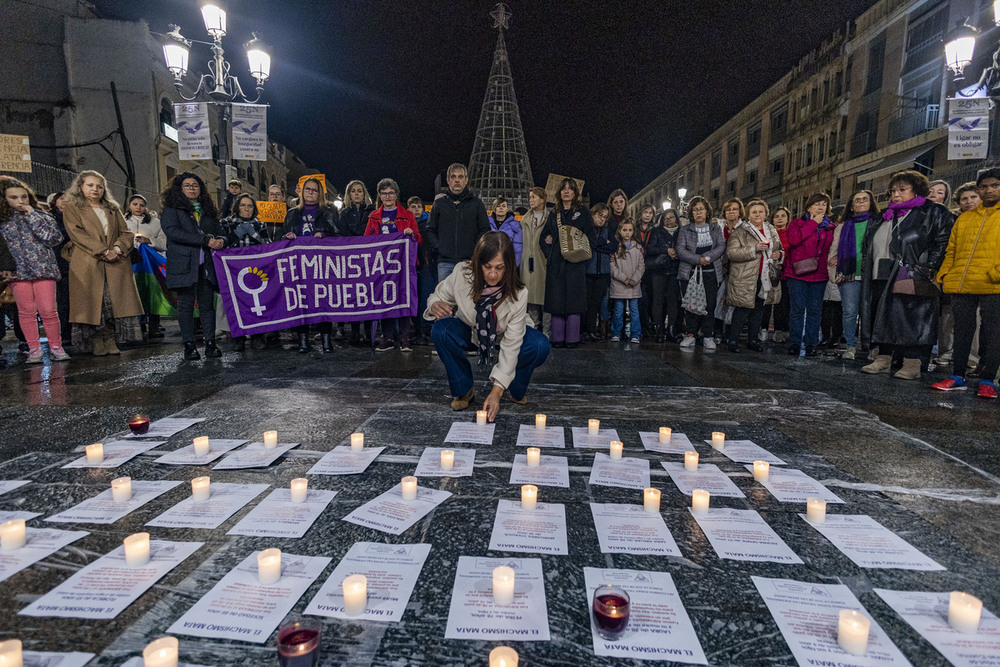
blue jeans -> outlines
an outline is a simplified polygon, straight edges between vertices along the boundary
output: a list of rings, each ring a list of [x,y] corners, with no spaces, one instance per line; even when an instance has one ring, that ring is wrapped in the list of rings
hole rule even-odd
[[[807,347],[814,347],[818,344],[821,321],[822,305],[827,281],[817,282],[812,282],[789,278],[787,284],[790,293],[789,342],[790,347],[800,345],[803,341]]]
[[[442,282],[448,278],[454,270],[456,263],[450,262],[441,262],[439,261],[437,265],[437,269],[438,283]]]
[[[614,306],[611,328],[611,332],[613,336],[621,336],[623,325],[625,305],[628,305],[630,317],[630,330],[632,338],[640,338],[642,329],[641,318],[639,312],[640,302],[640,298],[626,299],[617,299],[612,299]]]
[[[861,284],[861,280],[855,280],[839,285],[843,312],[842,318],[844,335],[847,348],[857,348],[857,337]]]
[[[477,350],[477,346],[472,343],[472,329],[457,317],[448,317],[436,321],[432,327],[431,336],[436,349],[446,369],[452,397],[464,397],[474,386],[473,370],[465,351]],[[507,388],[511,395],[518,400],[523,399],[533,372],[539,366],[546,360],[551,348],[549,341],[539,330],[527,326],[518,356],[515,376]]]

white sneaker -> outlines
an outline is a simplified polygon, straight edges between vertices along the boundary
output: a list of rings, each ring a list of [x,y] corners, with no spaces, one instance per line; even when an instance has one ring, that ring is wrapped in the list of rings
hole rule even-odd
[[[768,331],[764,329],[761,329],[758,335],[758,340],[761,342],[766,342],[768,339]]]
[[[716,340],[710,337],[706,337],[703,341],[703,346],[706,351],[713,351],[717,349],[717,345]]]
[[[690,334],[686,334],[682,340],[678,345],[682,348],[693,348],[696,343],[695,337]]]
[[[610,342],[619,342],[621,341],[621,337],[616,335],[611,337]]]
[[[842,353],[841,358],[847,360],[854,360],[856,357],[856,347],[849,347]]]
[[[630,339],[630,343],[633,344],[640,344],[640,338],[638,337],[633,337]]]

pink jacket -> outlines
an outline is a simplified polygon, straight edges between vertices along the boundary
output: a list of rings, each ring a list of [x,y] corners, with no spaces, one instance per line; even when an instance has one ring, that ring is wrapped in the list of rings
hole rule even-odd
[[[820,229],[820,223],[808,218],[797,218],[790,223],[787,229],[787,239],[788,247],[785,261],[783,277],[797,279],[809,282],[826,282],[828,278],[827,260],[830,248],[833,242],[835,226],[827,218],[823,219],[827,224],[826,228]],[[796,263],[808,258],[815,258],[817,266],[815,270],[803,275],[796,274],[793,267]]]
[[[644,259],[641,246],[635,240],[626,252],[624,257],[619,257],[617,252],[611,256],[611,280],[609,297],[615,299],[637,299],[641,297],[641,281],[644,271]],[[634,286],[627,286],[624,281],[629,278],[636,282]]]

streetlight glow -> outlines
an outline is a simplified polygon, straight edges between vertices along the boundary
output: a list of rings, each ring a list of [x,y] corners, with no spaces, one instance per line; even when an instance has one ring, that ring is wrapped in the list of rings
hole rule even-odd
[[[682,186],[678,188],[678,195],[681,200],[683,200],[686,196],[687,192],[687,188]],[[1000,2],[1000,0],[996,1]]]
[[[178,79],[182,78],[186,73],[188,69],[188,62],[190,47],[190,42],[183,37],[180,32],[179,26],[175,25],[171,25],[172,30],[163,36],[164,37],[162,46],[166,65],[169,71]]]
[[[220,38],[226,35],[226,12],[217,5],[211,2],[203,5],[202,10],[203,19],[205,24],[206,30],[213,38]]]
[[[244,45],[247,55],[251,74],[257,80],[258,84],[262,84],[269,78],[269,74],[271,59],[267,45],[258,37],[256,33],[252,33],[254,37]]]
[[[962,75],[966,66],[970,64],[972,60],[974,52],[976,38],[970,29],[962,27],[965,29],[960,28],[954,35],[945,45],[945,50],[946,64],[956,76]]]

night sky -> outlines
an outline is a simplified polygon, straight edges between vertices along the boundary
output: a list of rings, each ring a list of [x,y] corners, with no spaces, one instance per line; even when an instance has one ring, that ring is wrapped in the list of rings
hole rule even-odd
[[[872,0],[781,0],[628,2],[595,0],[544,3],[508,0],[513,16],[506,40],[535,183],[543,186],[549,171],[583,178],[592,201],[602,201],[616,186],[635,193],[787,72],[801,57],[872,4]],[[453,161],[468,163],[497,38],[488,15],[496,0],[454,2],[379,0],[222,0],[229,17],[226,53],[247,90],[253,88],[242,46],[254,29],[273,47],[271,77],[265,88],[270,135],[326,174],[340,190],[350,179],[361,178],[372,188],[380,177],[395,177],[405,194],[432,198],[434,175]],[[187,39],[207,40],[197,0],[95,0],[102,18],[146,19],[154,32],[166,32],[168,23],[178,23]],[[208,61],[208,47],[195,45],[191,58],[192,67]]]

